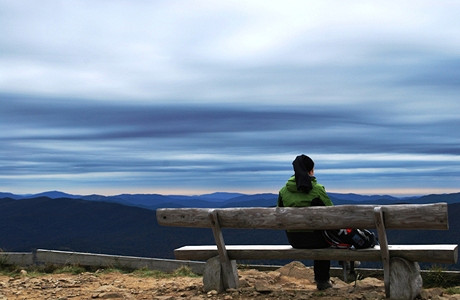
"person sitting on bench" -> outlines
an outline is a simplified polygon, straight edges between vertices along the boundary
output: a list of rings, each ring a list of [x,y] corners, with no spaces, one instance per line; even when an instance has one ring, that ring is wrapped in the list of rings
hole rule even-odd
[[[314,176],[314,163],[312,159],[303,154],[296,157],[292,164],[294,169],[294,175],[290,177],[285,186],[280,189],[278,199],[277,207],[298,207],[321,206],[333,206],[332,202],[327,194],[323,185],[319,184]],[[308,231],[288,230],[286,232],[287,238],[291,246],[295,248],[314,249],[330,247],[322,235],[321,231]],[[330,280],[330,260],[314,260],[314,274],[318,290],[324,290],[332,287]]]

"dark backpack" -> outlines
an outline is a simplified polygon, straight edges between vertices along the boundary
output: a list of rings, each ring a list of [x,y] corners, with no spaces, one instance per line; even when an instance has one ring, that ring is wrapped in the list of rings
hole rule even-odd
[[[378,243],[375,234],[365,229],[338,229],[336,230],[324,230],[323,235],[326,241],[332,246],[336,248],[357,249],[372,248]]]

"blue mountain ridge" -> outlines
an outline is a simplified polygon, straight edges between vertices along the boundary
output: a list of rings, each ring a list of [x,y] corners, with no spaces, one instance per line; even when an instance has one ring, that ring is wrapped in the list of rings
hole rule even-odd
[[[131,206],[145,208],[154,210],[158,208],[173,207],[197,207],[204,208],[235,207],[239,206],[244,207],[265,207],[276,206],[278,194],[269,193],[250,194],[219,192],[209,194],[195,195],[172,195],[150,194],[122,194],[110,196],[96,195],[74,195],[58,191],[48,191],[36,194],[20,195],[10,193],[0,192],[0,198],[9,198],[18,200],[42,197],[47,197],[53,199],[64,198],[115,203]],[[351,204],[382,204],[415,203],[422,204],[426,203],[445,202],[451,204],[460,202],[460,193],[442,194],[434,194],[421,196],[407,197],[398,197],[387,195],[363,195],[351,193],[346,194],[336,193],[328,193],[332,201],[336,205]]]

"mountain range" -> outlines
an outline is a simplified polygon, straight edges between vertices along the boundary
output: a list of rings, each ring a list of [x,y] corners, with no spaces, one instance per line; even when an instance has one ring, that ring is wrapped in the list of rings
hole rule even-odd
[[[158,208],[169,207],[208,207],[212,208],[235,207],[242,207],[259,206],[264,207],[275,206],[277,202],[277,195],[272,193],[250,194],[219,192],[208,194],[190,196],[186,195],[137,194],[122,194],[111,196],[98,195],[94,194],[90,195],[75,195],[57,191],[48,191],[36,194],[25,194],[25,195],[0,192],[0,198],[9,198],[17,200],[43,197],[47,197],[53,199],[63,198],[72,199],[77,199],[100,202],[117,203],[125,205],[145,208],[154,210]],[[396,197],[388,195],[362,195],[350,193],[346,194],[336,193],[327,193],[335,205],[350,204],[385,204],[408,203],[415,203],[419,204],[441,202],[446,202],[450,204],[460,202],[460,193],[444,194],[434,194],[421,196],[403,197]]]
[[[165,227],[157,225],[155,211],[159,207],[267,207],[276,205],[277,195],[268,193],[249,195],[238,193],[217,193],[193,196],[148,194],[124,194],[112,196],[92,195],[73,195],[55,191],[29,195],[20,195],[8,193],[0,193],[0,249],[7,251],[31,251],[38,248],[47,249],[162,258],[173,258],[173,249],[184,245],[215,244],[211,229]],[[335,205],[350,204],[436,203],[446,201],[449,205],[449,231],[388,231],[389,242],[395,244],[441,243],[458,244],[460,237],[460,218],[456,218],[460,213],[460,193],[450,194],[427,195],[418,197],[402,198],[385,195],[365,196],[367,195],[328,193]],[[227,244],[287,244],[284,232],[268,230],[235,230],[225,229],[224,234]],[[445,267],[460,270],[460,264]]]

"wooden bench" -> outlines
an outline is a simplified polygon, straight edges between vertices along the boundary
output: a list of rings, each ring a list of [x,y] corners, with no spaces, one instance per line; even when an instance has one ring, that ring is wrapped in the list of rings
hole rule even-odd
[[[456,244],[414,245],[389,245],[385,229],[415,229],[448,230],[448,215],[446,202],[437,204],[373,205],[346,205],[323,207],[307,207],[303,208],[281,207],[264,208],[260,207],[211,209],[201,208],[165,208],[156,210],[159,225],[204,228],[212,228],[216,245],[196,246],[185,246],[174,250],[175,258],[183,260],[207,260],[203,281],[206,290],[215,289],[219,291],[238,287],[238,276],[236,266],[236,260],[300,259],[350,261],[382,261],[386,296],[393,298],[414,298],[420,292],[422,285],[418,262],[457,263],[458,252]],[[300,229],[314,230],[325,229],[356,228],[377,229],[379,245],[374,248],[356,250],[327,248],[323,249],[296,249],[288,245],[226,245],[220,228],[257,229],[273,229],[277,230]]]

